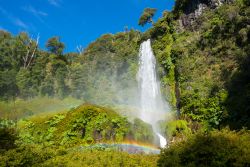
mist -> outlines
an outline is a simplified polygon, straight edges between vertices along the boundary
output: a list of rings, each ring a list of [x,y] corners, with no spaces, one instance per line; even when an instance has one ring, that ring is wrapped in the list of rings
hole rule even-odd
[[[120,67],[116,64],[107,64],[110,62],[104,62],[100,62],[103,64],[96,64],[98,61],[93,64],[86,65],[89,69],[93,68],[93,65],[98,66],[98,70],[88,70],[88,83],[85,87],[85,90],[82,90],[84,98],[84,101],[95,104],[113,107],[117,110],[119,114],[126,116],[131,121],[136,118],[138,118],[151,125],[157,139],[159,136],[162,142],[164,137],[159,126],[159,121],[166,121],[173,118],[170,113],[171,108],[170,106],[161,93],[160,82],[157,73],[155,56],[151,47],[151,41],[149,40],[143,42],[132,60],[127,59],[123,61]],[[109,56],[114,59],[114,55],[109,55],[106,54],[102,56]],[[94,71],[94,73],[90,72]]]

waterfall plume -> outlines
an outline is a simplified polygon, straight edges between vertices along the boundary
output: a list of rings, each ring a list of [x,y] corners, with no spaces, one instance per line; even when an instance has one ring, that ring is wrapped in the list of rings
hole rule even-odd
[[[165,118],[166,112],[170,111],[168,103],[163,100],[163,99],[160,88],[160,83],[157,77],[156,68],[156,60],[151,47],[151,42],[149,38],[148,40],[143,42],[140,47],[139,58],[139,63],[138,80],[140,96],[140,110],[139,117],[144,121],[151,124],[155,132],[159,138],[161,143],[161,147],[162,147],[167,144],[166,143],[166,139],[161,135],[160,134],[159,129],[157,126],[157,122],[160,120],[164,120]]]

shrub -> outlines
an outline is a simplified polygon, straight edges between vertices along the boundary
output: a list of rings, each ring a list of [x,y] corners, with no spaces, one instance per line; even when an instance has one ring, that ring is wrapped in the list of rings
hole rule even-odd
[[[35,145],[31,145],[27,146],[22,146],[15,149],[12,149],[8,151],[4,152],[4,154],[0,155],[0,166],[39,166],[40,163],[45,161],[55,156],[55,154],[52,149],[43,148],[39,146]]]
[[[181,167],[192,166],[227,166],[250,166],[250,135],[249,131],[244,130],[237,132],[226,130],[219,131],[215,131],[207,132],[201,132],[191,136],[186,140],[179,142],[175,143],[168,148],[163,149],[161,152],[160,158],[158,162],[158,166],[177,166]]]
[[[17,133],[15,128],[14,127],[15,123],[13,121],[2,119],[0,119],[0,151],[3,150],[7,150],[12,148],[16,148],[15,141],[17,138]]]

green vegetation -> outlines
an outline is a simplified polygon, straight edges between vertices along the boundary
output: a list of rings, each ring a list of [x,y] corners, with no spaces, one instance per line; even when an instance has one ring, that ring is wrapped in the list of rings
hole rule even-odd
[[[248,110],[249,108],[249,68],[247,64],[249,63],[249,35],[250,31],[248,21],[250,16],[248,2],[239,0],[232,3],[224,4],[216,9],[210,10],[205,10],[201,16],[195,20],[187,27],[183,28],[176,19],[176,13],[183,12],[183,8],[188,8],[188,1],[177,1],[175,11],[166,13],[155,23],[153,27],[146,32],[141,39],[151,38],[154,51],[159,65],[158,69],[164,93],[168,92],[166,98],[171,104],[176,106],[180,118],[190,121],[196,122],[204,126],[208,129],[215,128],[219,128],[229,125],[233,129],[239,129],[250,126]]]
[[[247,87],[249,84],[249,68],[242,67],[248,62],[249,56],[249,37],[246,35],[250,30],[246,22],[250,15],[249,8],[241,1],[237,1],[233,4],[226,4],[217,9],[205,12],[194,24],[194,31],[187,31],[180,34],[175,34],[177,39],[173,47],[174,48],[172,52],[176,62],[177,80],[180,86],[181,94],[181,110],[183,114],[188,115],[192,120],[199,121],[206,121],[210,127],[217,128],[224,123],[229,125],[233,128],[241,129],[244,126],[249,128],[249,115],[247,111],[249,107],[249,98],[247,95],[249,91]],[[243,30],[247,32],[244,37],[240,35]],[[237,86],[233,83],[238,82]],[[197,24],[200,24],[196,30]],[[240,98],[238,93],[240,93]]]
[[[0,101],[0,114],[3,118],[11,120],[19,120],[19,119],[35,115],[44,113],[45,114],[51,113],[55,114],[57,112],[66,111],[81,104],[82,100],[77,99],[68,97],[63,99],[44,97],[35,97],[37,98],[27,99],[28,100],[21,99],[17,99],[14,101]]]
[[[140,17],[138,24],[142,26],[143,26],[147,23],[152,23],[153,21],[152,19],[157,9],[153,8],[145,8],[141,16]]]
[[[16,124],[12,121],[1,119],[0,120],[0,152],[4,151],[5,150],[11,149],[16,147],[15,140],[16,142],[17,137],[17,133],[14,125]]]
[[[127,119],[124,117],[119,116],[116,112],[108,108],[104,108],[102,107],[86,104],[78,107],[67,112],[51,115],[34,116],[27,119],[22,120],[18,122],[19,138],[16,142],[21,144],[19,145],[32,144],[41,144],[45,146],[59,146],[70,147],[80,145],[85,145],[97,143],[106,143],[121,142],[127,139],[130,140],[134,140],[144,142],[152,143],[154,138],[152,135],[152,127],[140,120],[136,119],[133,124],[129,123]]]
[[[249,143],[250,139],[250,135],[248,131],[243,131],[237,132],[226,130],[221,131],[215,131],[199,133],[191,136],[187,139],[179,142],[176,142],[168,148],[162,150],[160,158],[158,162],[158,166],[179,166],[181,167],[192,166],[250,166],[250,147]]]
[[[182,17],[193,9],[196,1],[184,0],[177,0],[173,12],[164,12],[163,16],[145,33],[134,30],[112,34],[105,34],[92,43],[85,49],[75,53],[64,54],[65,45],[61,42],[59,37],[51,37],[46,44],[47,51],[37,48],[38,39],[31,39],[27,33],[22,32],[15,36],[0,30],[0,166],[69,166],[156,166],[159,157],[158,166],[250,166],[249,158],[250,98],[250,9],[248,0],[237,0],[233,2],[228,2],[216,8],[203,10],[202,14],[185,27],[179,22],[189,17]],[[139,119],[135,119],[134,109],[138,95],[135,88],[137,84],[136,77],[138,66],[138,52],[140,43],[150,37],[152,46],[157,62],[157,68],[164,97],[176,112],[176,119],[159,122],[162,134],[169,139],[168,147],[162,150],[160,156],[139,154],[134,155],[107,149],[85,149],[85,146],[98,143],[115,143],[130,140],[134,140],[146,143],[151,143],[155,140],[151,126]],[[139,25],[151,23],[156,9],[146,8],[140,18]],[[101,105],[106,107],[88,104],[79,105],[86,102]]]
[[[135,97],[131,89],[131,85],[136,85],[137,57],[139,47],[138,42],[140,38],[140,32],[132,30],[128,32],[122,32],[115,35],[109,34],[104,35],[91,44],[81,53],[71,53],[63,54],[64,44],[60,42],[59,37],[54,37],[48,40],[47,45],[48,51],[44,51],[36,47],[36,40],[30,38],[27,33],[21,33],[14,37],[9,33],[4,31],[0,31],[0,91],[0,100],[14,100],[17,98],[28,99],[36,97],[53,97],[62,99],[70,96],[90,102],[95,103],[107,104],[130,103],[128,96]],[[26,60],[29,62],[27,66]]]
[[[75,151],[71,150],[50,148],[44,148],[36,146],[31,146],[27,147],[22,147],[12,150],[5,152],[5,154],[0,155],[0,166],[45,166],[43,167],[52,166],[71,166],[96,167],[109,166],[113,167],[120,166],[132,166],[153,167],[157,165],[158,156],[156,155],[129,154],[124,152],[112,151],[113,150],[108,151],[90,150]]]
[[[248,66],[249,58],[249,5],[247,1],[236,0],[236,2],[225,4],[213,10],[207,10],[188,27],[183,30],[178,23],[176,13],[184,11],[190,1],[177,1],[173,12],[167,12],[146,32],[142,34],[138,31],[132,30],[115,34],[105,34],[92,43],[81,53],[73,53],[63,54],[64,44],[60,42],[59,37],[53,37],[47,41],[47,52],[37,48],[37,40],[29,38],[28,34],[22,32],[16,36],[4,31],[0,31],[0,78],[0,99],[11,101],[18,99],[28,99],[36,97],[45,97],[60,98],[73,97],[83,101],[102,105],[133,104],[138,98],[135,92],[138,52],[140,42],[148,38],[152,38],[152,44],[158,64],[158,70],[163,92],[167,101],[179,112],[177,117],[201,123],[209,128],[218,128],[229,124],[232,129],[239,129],[249,126],[249,70]],[[146,20],[153,17],[155,9],[148,8],[143,12],[151,14]],[[25,116],[31,111],[26,110]]]
[[[164,134],[166,134],[166,138],[167,137],[169,141],[174,140],[174,138],[181,138],[189,135],[190,133],[191,135],[191,128],[190,128],[188,123],[186,122],[188,121],[182,120],[178,120],[174,121],[170,121],[168,122],[164,125],[162,125],[164,130],[163,133]]]
[[[249,56],[250,40],[249,36],[250,32],[249,25],[246,21],[250,19],[249,6],[246,1],[237,1],[231,4],[225,4],[218,8],[213,10],[207,10],[202,15],[183,31],[178,25],[174,18],[184,12],[187,5],[187,1],[178,1],[173,13],[169,13],[165,16],[165,24],[170,20],[169,29],[174,25],[175,31],[165,31],[165,34],[160,33],[155,37],[153,33],[158,24],[163,24],[160,19],[148,33],[155,39],[155,44],[171,34],[174,40],[170,52],[170,61],[174,66],[174,81],[175,85],[172,89],[175,93],[178,103],[176,103],[180,111],[180,118],[185,120],[172,121],[162,125],[166,135],[174,143],[170,143],[170,147],[163,150],[158,162],[158,166],[249,166],[250,161],[249,156],[249,132],[244,130],[237,132],[227,130],[215,131],[212,129],[220,129],[228,125],[232,129],[240,130],[244,127],[249,129],[250,125],[249,112],[249,69]],[[165,47],[169,48],[169,42]]]
[[[132,124],[124,117],[119,116],[116,112],[108,108],[107,108],[86,104],[65,112],[37,115],[21,120],[16,124],[12,121],[4,120],[0,120],[0,166],[30,166],[34,165],[51,166],[65,165],[68,166],[101,166],[105,165],[110,166],[124,165],[127,166],[131,165],[146,166],[155,166],[158,156],[156,155],[134,154],[130,154],[123,152],[119,152],[114,149],[95,148],[87,147],[92,144],[99,143],[119,143],[125,140],[133,140],[151,143],[154,139],[152,135],[152,127],[137,118]]]
[[[110,34],[106,34],[99,38],[94,42],[89,45],[76,61],[71,64],[72,72],[70,76],[71,77],[72,89],[73,90],[72,95],[78,98],[82,98],[89,102],[93,103],[102,104],[116,104],[114,105],[123,104],[128,104],[133,105],[138,96],[134,89],[137,85],[136,76],[137,71],[139,42],[140,36],[140,32],[132,30],[128,32],[121,32],[114,35]]]

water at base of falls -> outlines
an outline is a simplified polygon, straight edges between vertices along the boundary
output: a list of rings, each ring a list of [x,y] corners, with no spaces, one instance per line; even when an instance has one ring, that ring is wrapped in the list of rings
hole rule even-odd
[[[158,128],[157,127],[157,121],[166,119],[164,117],[167,111],[169,111],[169,107],[165,101],[163,100],[160,89],[160,83],[157,79],[156,68],[156,61],[151,46],[151,42],[149,38],[148,40],[143,42],[140,47],[139,59],[139,63],[138,80],[140,92],[140,112],[139,117],[144,121],[151,124],[152,125],[155,132],[159,132]],[[158,138],[159,136],[160,142],[160,146],[165,148],[166,142],[167,144],[166,140],[161,134],[157,133]]]
[[[126,152],[130,154],[160,154],[160,149],[154,147],[150,147],[145,145],[134,144],[124,143],[109,143],[111,144],[103,143],[99,143],[97,144],[86,146],[80,146],[79,148],[80,150],[93,149],[99,149],[103,150],[107,149],[108,150],[113,150]]]
[[[156,133],[160,140],[160,147],[163,148],[167,145],[167,141],[166,140],[161,134],[157,133]]]

